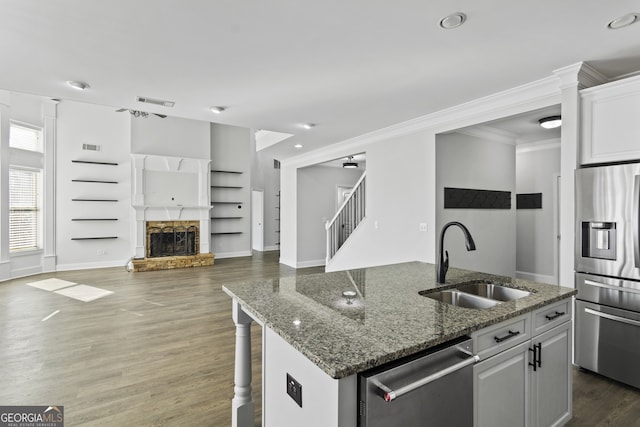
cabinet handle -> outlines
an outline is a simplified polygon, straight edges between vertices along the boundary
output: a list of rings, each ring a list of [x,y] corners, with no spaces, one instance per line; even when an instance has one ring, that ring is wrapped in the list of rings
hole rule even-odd
[[[534,347],[537,347],[538,351],[537,365],[540,369],[542,365],[542,348],[541,343],[536,344],[538,345],[534,345]]]
[[[561,316],[565,315],[565,312],[561,312],[555,311],[555,314],[551,315],[545,315],[546,319],[550,321],[555,319]]]
[[[496,342],[496,343],[500,343],[506,340],[516,336],[520,334],[520,331],[515,331],[508,330],[508,335],[507,335],[503,337],[499,337],[495,336],[494,338]]]
[[[533,352],[533,362],[529,362],[528,365],[533,367],[534,372],[537,371],[538,364],[537,353],[537,346],[534,345],[534,346],[535,347],[527,349],[531,352]]]

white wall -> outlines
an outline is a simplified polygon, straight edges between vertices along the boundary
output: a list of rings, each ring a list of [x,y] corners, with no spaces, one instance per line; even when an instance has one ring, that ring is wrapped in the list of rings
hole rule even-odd
[[[553,145],[546,144],[537,149],[533,147],[523,150],[516,150],[516,193],[542,193],[542,209],[517,209],[517,241],[516,260],[518,275],[527,278],[534,278],[539,281],[553,282],[555,273],[554,269],[557,241],[554,227],[555,207],[556,203],[554,189],[556,178],[560,171],[560,146],[559,141]]]
[[[316,266],[325,264],[326,250],[326,234],[325,223],[335,215],[336,209],[337,190],[339,186],[346,187],[353,187],[364,171],[358,169],[346,169],[338,167],[320,166],[312,166],[298,169],[298,186],[297,193],[298,215],[298,266]]]
[[[215,254],[216,258],[220,258],[251,255],[251,209],[250,205],[251,195],[251,160],[254,153],[251,150],[251,138],[249,129],[235,126],[211,123],[210,130],[211,170],[239,171],[243,174],[224,174],[212,173],[212,185],[216,183],[220,185],[241,186],[241,189],[212,189],[211,201],[213,205],[212,216],[242,216],[242,219],[213,221],[211,231],[242,231],[242,234],[224,235],[211,235],[211,252]],[[231,201],[242,202],[238,205],[232,204],[215,204],[216,201]]]
[[[425,165],[435,164],[435,140],[433,134],[423,131],[371,144],[366,150],[367,167],[366,188],[366,216],[354,233],[332,260],[327,270],[334,271],[417,260],[424,261],[433,261],[434,250],[430,237],[434,231],[432,226],[425,232],[419,232],[419,223],[433,224],[435,195],[432,189],[435,185],[435,170]]]
[[[201,159],[209,159],[210,151],[210,123],[208,122],[172,117],[160,118],[152,114],[147,118],[131,118],[131,152],[137,154],[148,154]],[[117,113],[126,116],[130,116],[127,112]]]
[[[467,226],[476,244],[476,251],[467,251],[462,233],[457,227],[448,229],[443,247],[449,252],[450,266],[515,277],[516,265],[515,160],[515,146],[458,133],[437,135],[436,152],[437,187],[436,204],[438,208],[436,221],[438,233],[448,221],[458,221]],[[511,209],[444,209],[444,187],[448,187],[511,192],[512,201]]]
[[[61,270],[125,265],[126,261],[131,257],[130,198],[131,193],[130,126],[130,114],[115,113],[114,108],[63,100],[58,106],[57,135],[56,243],[57,269]],[[118,166],[109,166],[71,163],[73,159],[118,163]],[[72,202],[72,198],[97,198],[116,199],[118,202]],[[118,184],[85,183],[71,182],[75,179],[114,180]],[[72,241],[72,237],[98,237],[117,236],[115,240],[96,240]],[[117,218],[117,221],[72,221],[73,218]],[[100,151],[87,151],[82,149],[83,143],[100,145]]]

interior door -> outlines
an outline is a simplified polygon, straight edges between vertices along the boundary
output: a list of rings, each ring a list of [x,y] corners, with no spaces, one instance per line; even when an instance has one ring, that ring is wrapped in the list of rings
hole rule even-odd
[[[264,251],[264,193],[260,190],[252,190],[251,216],[252,220],[251,234],[252,238],[252,250]]]

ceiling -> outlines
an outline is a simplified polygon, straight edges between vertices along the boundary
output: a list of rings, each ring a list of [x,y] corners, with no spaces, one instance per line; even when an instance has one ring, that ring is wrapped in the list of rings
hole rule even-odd
[[[506,0],[352,0],[346,1],[271,0],[267,1],[197,0],[111,0],[102,2],[81,0],[0,0],[0,88],[7,90],[209,121],[295,135],[266,149],[276,158],[282,159],[549,76],[555,70],[584,60],[610,78],[640,71],[640,23],[617,30],[606,29],[609,21],[627,13],[640,11],[638,0],[601,1],[597,0],[541,0],[525,2]],[[467,22],[458,29],[444,30],[437,25],[442,17],[458,10],[467,14]],[[136,95],[174,101],[174,108],[137,103]],[[81,92],[64,83],[71,80],[87,82],[91,87]],[[210,106],[226,107],[222,114],[211,114]],[[316,124],[310,129],[301,128],[304,123]]]

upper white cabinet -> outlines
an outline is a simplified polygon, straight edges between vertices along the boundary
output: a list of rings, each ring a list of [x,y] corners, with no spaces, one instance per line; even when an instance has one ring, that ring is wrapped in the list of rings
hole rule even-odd
[[[587,164],[636,160],[640,160],[640,76],[598,86],[581,91],[581,164]]]

